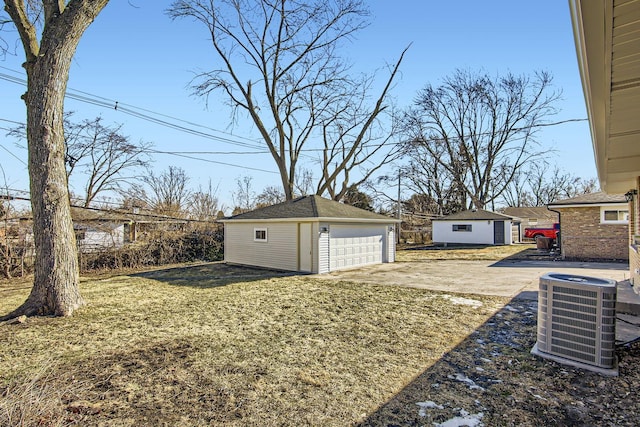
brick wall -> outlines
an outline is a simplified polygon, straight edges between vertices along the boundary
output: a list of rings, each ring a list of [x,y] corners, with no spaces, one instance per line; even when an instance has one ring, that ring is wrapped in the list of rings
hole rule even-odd
[[[629,229],[628,224],[601,224],[600,219],[600,206],[593,207],[577,207],[557,208],[561,213],[561,234],[562,256],[567,259],[628,260],[629,256]]]

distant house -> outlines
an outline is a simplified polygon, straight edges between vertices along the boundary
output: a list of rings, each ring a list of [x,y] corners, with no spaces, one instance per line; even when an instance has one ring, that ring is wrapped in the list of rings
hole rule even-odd
[[[629,204],[623,194],[607,194],[602,191],[553,202],[548,205],[548,208],[560,213],[560,238],[561,254],[563,258],[572,259],[629,260]]]
[[[117,248],[121,247],[130,240],[124,238],[129,236],[127,232],[125,235],[125,224],[129,231],[129,223],[108,221],[94,222],[86,222],[74,223],[74,229],[76,236],[77,245],[80,252],[88,252],[97,251],[109,248]]]
[[[545,206],[539,206],[537,207],[507,207],[501,212],[507,215],[520,220],[514,222],[514,241],[522,241],[524,234],[524,229],[530,227],[551,228],[553,224],[558,222],[558,213],[551,211]]]
[[[119,248],[129,243],[137,241],[145,236],[170,231],[183,229],[187,221],[185,220],[166,217],[149,213],[131,213],[118,211],[73,207],[72,215],[77,244],[80,252],[90,252],[113,248]]]
[[[379,263],[395,262],[395,228],[398,220],[320,197],[316,195],[310,195],[220,220],[224,225],[224,260],[229,263],[309,273],[321,273]]]
[[[472,244],[495,245],[508,245],[512,243],[512,225],[514,218],[510,216],[494,212],[479,209],[462,211],[439,219],[434,219],[432,223],[433,233],[432,239],[434,244]]]

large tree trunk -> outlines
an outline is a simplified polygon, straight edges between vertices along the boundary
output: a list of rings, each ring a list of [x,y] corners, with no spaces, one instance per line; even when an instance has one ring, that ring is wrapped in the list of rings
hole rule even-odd
[[[6,8],[20,34],[26,57],[25,67],[28,79],[27,93],[23,96],[27,109],[27,131],[31,201],[34,221],[33,225],[35,249],[34,284],[31,292],[24,304],[0,320],[22,315],[44,315],[67,316],[84,304],[79,291],[79,270],[76,243],[71,214],[66,171],[64,162],[65,148],[63,129],[63,106],[71,61],[82,34],[109,0],[96,0],[92,2],[73,0],[64,7],[64,3],[43,0],[44,20],[45,26],[39,44],[33,26],[25,12],[24,4],[17,0],[5,0]]]
[[[70,59],[72,54],[58,54],[42,58],[28,68],[30,86],[25,98],[27,105],[27,129],[29,144],[29,166],[31,201],[34,220],[35,263],[34,270],[34,285],[26,304],[27,314],[51,314],[61,316],[69,315],[84,303],[79,291],[79,272],[76,242],[71,215],[66,171],[64,161],[65,148],[64,143],[62,111],[69,65],[63,66],[59,62],[67,62],[65,56]]]

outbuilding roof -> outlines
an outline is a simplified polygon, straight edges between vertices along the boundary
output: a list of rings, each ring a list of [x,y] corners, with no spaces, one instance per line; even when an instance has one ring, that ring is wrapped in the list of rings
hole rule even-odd
[[[504,214],[517,218],[528,219],[534,218],[538,220],[548,220],[554,223],[557,219],[557,213],[552,211],[548,210],[546,206],[537,206],[535,207],[506,207],[504,210]]]
[[[280,203],[233,216],[222,220],[222,222],[238,220],[265,220],[288,219],[315,218],[340,219],[352,219],[372,220],[389,223],[398,221],[393,218],[327,199],[317,195],[309,195]]]
[[[513,217],[490,211],[479,209],[475,210],[467,210],[455,213],[438,219],[433,221],[454,221],[465,220],[469,221],[474,220],[512,220]]]
[[[550,206],[577,205],[592,205],[613,204],[626,203],[625,195],[621,194],[609,194],[602,192],[597,192],[593,193],[585,194],[571,198],[555,201],[547,205]]]

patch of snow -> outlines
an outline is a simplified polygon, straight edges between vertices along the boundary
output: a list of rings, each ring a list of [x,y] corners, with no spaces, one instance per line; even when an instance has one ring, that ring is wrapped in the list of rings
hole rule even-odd
[[[420,402],[416,403],[420,408],[418,415],[422,417],[426,416],[426,410],[429,409],[444,409],[444,406],[434,403],[436,402],[430,401],[426,401],[424,402]]]
[[[485,413],[480,412],[476,414],[469,414],[466,410],[460,409],[460,415],[446,421],[442,423],[434,423],[434,427],[481,427],[485,425],[481,421]]]
[[[442,295],[443,298],[447,299],[452,303],[455,305],[465,305],[470,306],[474,308],[478,308],[482,306],[483,304],[481,301],[467,298],[459,297],[451,295]]]
[[[512,312],[519,312],[519,310],[509,305],[507,305],[503,308],[505,309]]]
[[[476,367],[476,371],[480,372],[484,372],[485,370],[481,367]]]
[[[481,358],[480,360],[486,363],[493,363],[493,360],[486,358]]]
[[[473,380],[469,378],[465,375],[461,373],[457,373],[455,376],[449,375],[448,376],[449,379],[454,379],[460,382],[462,382],[468,385],[470,389],[477,389],[482,391],[486,390],[484,388],[476,384]]]

